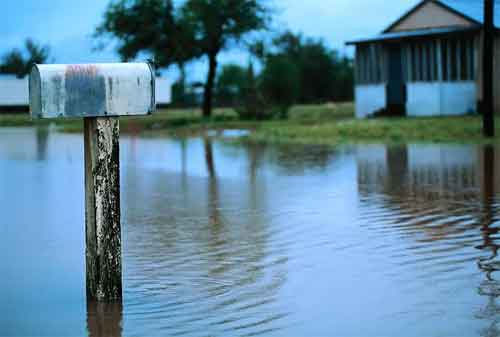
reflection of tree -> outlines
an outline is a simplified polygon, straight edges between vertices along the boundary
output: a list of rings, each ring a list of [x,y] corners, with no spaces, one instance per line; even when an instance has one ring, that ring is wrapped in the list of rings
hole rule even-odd
[[[212,140],[207,137],[203,137],[205,153],[205,158],[207,170],[210,178],[216,178],[215,169],[213,155]]]
[[[277,253],[270,246],[275,232],[264,216],[269,202],[257,171],[258,163],[261,152],[259,147],[247,151],[250,170],[242,172],[243,177],[228,179],[224,175],[226,166],[238,160],[245,160],[245,149],[238,148],[238,157],[225,158],[226,152],[217,150],[222,143],[209,138],[185,143],[187,156],[182,154],[183,143],[177,143],[181,151],[178,160],[187,157],[196,150],[203,161],[194,161],[188,165],[198,165],[207,172],[205,178],[183,172],[175,173],[156,170],[151,174],[130,171],[133,183],[127,184],[126,191],[130,196],[124,206],[127,210],[129,223],[126,227],[128,267],[126,271],[130,287],[147,288],[154,304],[164,303],[170,307],[158,310],[176,311],[162,331],[167,335],[175,333],[181,328],[199,331],[207,326],[207,316],[221,318],[208,328],[207,334],[219,335],[241,323],[241,328],[233,333],[241,333],[247,321],[263,322],[262,327],[273,327],[285,313],[276,304],[277,293],[286,279],[286,250],[282,249]]]
[[[282,145],[270,148],[270,160],[274,162],[288,173],[294,174],[296,173],[300,173],[307,169],[316,168],[325,169],[330,162],[335,153],[335,149],[326,146],[310,145]]]
[[[87,300],[87,326],[89,337],[120,337],[122,334],[122,305],[121,301],[118,302],[104,303],[91,300]]]
[[[208,198],[209,215],[211,230],[220,231],[219,226],[221,223],[220,219],[219,204],[218,188],[217,184],[217,180],[214,161],[212,140],[206,136],[203,140],[204,141],[205,159],[206,165],[209,177],[209,184],[208,189],[209,193]]]
[[[43,126],[40,126],[36,128],[36,146],[37,160],[41,161],[46,159],[47,149],[48,143],[49,131],[47,127]]]

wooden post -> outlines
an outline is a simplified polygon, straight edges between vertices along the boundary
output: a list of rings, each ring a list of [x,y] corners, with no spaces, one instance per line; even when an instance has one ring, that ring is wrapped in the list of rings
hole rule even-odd
[[[103,302],[121,301],[122,296],[121,239],[120,216],[119,135],[119,116],[151,114],[156,109],[155,94],[155,71],[148,63],[108,63],[106,64],[69,64],[35,65],[31,69],[29,82],[30,110],[32,116],[39,118],[75,118],[80,117],[84,119],[85,198],[86,258],[86,281],[87,299]]]
[[[442,64],[443,66],[442,51],[442,40],[438,39],[440,40],[437,40],[436,48],[437,48],[436,52],[437,64],[437,80],[438,82],[442,82],[443,80],[443,69]]]
[[[493,19],[494,17],[494,0],[484,0],[484,18],[483,51],[483,69],[482,67],[483,77],[483,135],[487,137],[493,137],[495,132],[494,123],[494,117],[493,88],[494,44],[495,32]]]
[[[117,118],[109,117],[85,117],[84,122],[85,192],[86,256],[86,288],[88,297],[106,301],[119,300],[122,296],[121,263],[120,196],[119,171],[119,122]]]

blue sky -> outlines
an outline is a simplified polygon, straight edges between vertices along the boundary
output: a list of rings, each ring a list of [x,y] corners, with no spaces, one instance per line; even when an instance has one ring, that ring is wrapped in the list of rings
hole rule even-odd
[[[70,1],[66,0],[2,0],[2,8],[4,12],[0,21],[0,55],[14,47],[21,47],[25,38],[29,37],[51,46],[52,55],[57,63],[116,62],[118,58],[112,50],[101,52],[92,52],[92,47],[95,43],[90,36],[101,19],[109,0]],[[376,34],[418,2],[418,0],[275,0],[272,5],[276,8],[275,25],[279,29],[289,29],[295,32],[301,32],[306,36],[321,38],[331,47],[336,48],[342,53],[352,54],[350,47],[344,47],[344,41],[352,39]],[[246,64],[248,58],[245,53],[234,50],[220,56],[220,63],[231,62]],[[206,66],[204,62],[196,62],[187,69],[191,79],[203,79]],[[166,76],[175,77],[176,71],[169,71]]]

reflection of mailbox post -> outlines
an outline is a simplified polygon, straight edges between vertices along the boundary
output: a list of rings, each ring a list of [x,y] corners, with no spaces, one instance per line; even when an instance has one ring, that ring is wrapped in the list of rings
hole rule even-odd
[[[31,72],[29,84],[30,98],[30,110],[33,117],[46,118],[65,117],[76,118],[84,118],[85,197],[86,251],[86,274],[87,296],[102,301],[120,300],[122,296],[121,263],[120,195],[119,182],[119,129],[118,116],[151,114],[155,109],[154,84],[154,71],[147,63],[111,63],[105,64],[60,65],[34,65]]]

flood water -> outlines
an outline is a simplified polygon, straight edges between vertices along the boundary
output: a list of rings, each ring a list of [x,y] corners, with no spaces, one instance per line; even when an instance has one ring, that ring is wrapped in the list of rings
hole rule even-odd
[[[500,148],[475,145],[354,145],[342,147],[238,145],[219,138],[196,138],[182,139],[121,136],[121,173],[124,301],[122,306],[87,303],[85,298],[83,136],[57,133],[45,129],[5,128],[0,129],[0,335],[5,336],[448,336],[500,336],[500,258],[496,258],[499,241]]]

